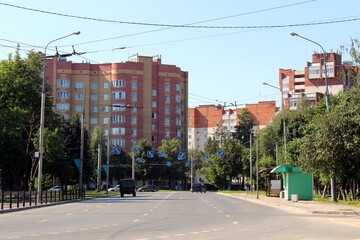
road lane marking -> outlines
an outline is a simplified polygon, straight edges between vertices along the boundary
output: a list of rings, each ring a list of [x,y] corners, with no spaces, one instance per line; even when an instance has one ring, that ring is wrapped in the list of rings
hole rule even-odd
[[[71,233],[75,231],[76,230],[66,230],[65,233]]]
[[[51,235],[55,235],[60,233],[58,232],[49,232],[46,234]]]
[[[41,235],[39,234],[31,234],[27,236],[31,237],[36,237]]]
[[[134,219],[133,222],[135,223],[140,221],[140,219]]]
[[[19,236],[16,236],[12,237],[8,237],[8,239],[17,239],[21,237]]]
[[[165,238],[169,238],[171,236],[157,236],[159,237],[155,237],[161,239]]]
[[[47,220],[41,220],[37,222],[39,222],[40,223],[49,221]]]
[[[144,216],[148,216],[150,214],[146,213],[145,212]]]
[[[72,215],[72,213],[68,213],[68,214],[65,215],[68,216]]]
[[[230,216],[231,215],[226,215],[224,216],[229,218]]]
[[[86,231],[90,229],[87,228],[83,228],[78,230],[82,231]]]
[[[209,233],[211,231],[205,230],[201,232],[205,233]]]
[[[233,224],[238,224],[238,222],[234,221]]]
[[[199,234],[199,232],[192,232],[189,234],[194,235]]]
[[[185,236],[187,234],[175,234],[177,235],[173,235],[176,237]]]

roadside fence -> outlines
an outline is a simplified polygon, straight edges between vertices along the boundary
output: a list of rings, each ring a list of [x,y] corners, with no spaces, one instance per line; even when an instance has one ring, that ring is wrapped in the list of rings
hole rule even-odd
[[[38,192],[30,190],[28,191],[0,191],[1,195],[1,200],[0,198],[1,204],[1,210],[33,206],[45,204],[49,204],[57,202],[67,201],[75,199],[85,198],[85,190],[80,191],[79,189],[73,189],[69,190],[51,191],[46,190],[42,191],[41,197],[39,202],[38,199]]]

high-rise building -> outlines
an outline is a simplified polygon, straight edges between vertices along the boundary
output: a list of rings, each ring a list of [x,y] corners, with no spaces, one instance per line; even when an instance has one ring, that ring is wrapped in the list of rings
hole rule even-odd
[[[325,90],[326,86],[325,81],[325,63],[326,67],[328,87],[329,94],[336,94],[350,88],[353,83],[349,81],[349,79],[346,73],[349,71],[355,71],[358,69],[349,69],[349,65],[346,63],[342,63],[341,54],[333,53],[322,54],[316,53],[312,55],[312,62],[308,62],[306,66],[303,70],[283,69],[279,69],[279,85],[281,90],[285,108],[292,110],[296,109],[301,99],[309,100],[311,104],[316,105],[325,94]]]
[[[55,58],[47,60],[46,76],[48,84],[52,86],[55,105],[55,110],[67,117],[75,115],[84,116],[84,126],[92,134],[96,126],[100,126],[105,135],[110,135],[111,146],[121,146],[128,152],[138,139],[146,138],[154,148],[160,147],[163,139],[171,139],[175,138],[182,139],[183,147],[187,146],[187,142],[188,72],[181,70],[178,66],[162,64],[160,57],[150,57],[134,55],[129,61],[118,63],[106,63],[102,64],[78,63]]]
[[[188,149],[197,148],[204,150],[204,145],[208,137],[226,136],[235,132],[235,126],[238,125],[238,115],[242,112],[244,108],[226,109],[220,105],[201,105],[194,108],[189,108],[188,113]],[[246,104],[245,107],[250,113],[256,125],[254,130],[260,130],[272,123],[275,116],[279,109],[276,105],[276,101],[263,101],[256,104]]]

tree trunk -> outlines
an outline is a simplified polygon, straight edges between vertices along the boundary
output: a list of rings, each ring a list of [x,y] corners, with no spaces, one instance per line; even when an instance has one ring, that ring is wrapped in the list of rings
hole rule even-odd
[[[324,189],[322,194],[322,198],[325,198],[326,194],[327,194],[328,186],[326,185],[325,184]]]

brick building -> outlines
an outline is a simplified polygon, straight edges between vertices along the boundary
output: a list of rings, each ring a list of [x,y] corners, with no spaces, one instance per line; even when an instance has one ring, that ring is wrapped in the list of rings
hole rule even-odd
[[[220,105],[201,105],[195,108],[189,108],[188,113],[188,149],[197,148],[204,150],[204,145],[208,137],[213,137],[218,134],[227,135],[235,131],[235,127],[238,123],[238,116],[244,108],[225,109]],[[256,129],[260,130],[272,123],[276,113],[279,111],[275,101],[264,101],[256,104],[246,104],[245,108],[248,109],[256,124]]]
[[[312,55],[312,62],[308,62],[304,70],[282,69],[279,70],[279,84],[284,102],[285,108],[292,110],[296,109],[298,104],[301,99],[308,99],[314,106],[318,103],[324,95],[326,86],[325,81],[325,67],[324,62],[326,62],[326,68],[328,83],[328,88],[329,94],[336,94],[350,88],[352,84],[349,80],[346,73],[350,71],[358,70],[354,69],[349,70],[348,64],[342,62],[340,54],[334,53],[321,54],[316,53]]]
[[[102,64],[76,63],[55,58],[47,60],[46,76],[48,84],[52,85],[55,104],[55,110],[66,117],[84,114],[84,126],[92,134],[96,126],[101,126],[104,135],[110,135],[111,145],[123,147],[126,151],[130,151],[131,147],[138,139],[145,138],[156,148],[160,146],[162,139],[169,139],[178,138],[183,140],[183,148],[187,145],[187,129],[188,85],[188,73],[173,65],[162,64],[160,57],[149,57],[135,55],[128,61],[120,63],[106,63]]]

